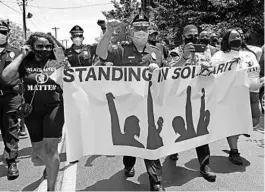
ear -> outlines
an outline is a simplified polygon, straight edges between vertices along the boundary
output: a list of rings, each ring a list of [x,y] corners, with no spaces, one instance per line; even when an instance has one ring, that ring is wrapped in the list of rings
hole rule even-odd
[[[82,41],[86,38],[83,36],[82,39]]]

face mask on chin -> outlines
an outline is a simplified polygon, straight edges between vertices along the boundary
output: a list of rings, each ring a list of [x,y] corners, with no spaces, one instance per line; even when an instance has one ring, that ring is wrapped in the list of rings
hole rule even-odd
[[[0,33],[0,46],[6,44],[7,42],[7,36]]]
[[[143,31],[137,31],[139,32],[134,32],[133,41],[135,44],[142,46],[146,44],[148,40],[148,33]]]
[[[73,38],[73,44],[78,47],[82,45],[82,40],[83,42],[82,38],[78,37],[74,37],[76,38]]]
[[[234,49],[232,48],[236,49],[239,49],[241,47],[242,43],[243,42],[239,39],[234,40],[230,41],[230,43],[229,43],[231,48]]]
[[[34,53],[39,60],[43,61],[48,60],[51,55],[51,51],[45,50],[34,50]]]

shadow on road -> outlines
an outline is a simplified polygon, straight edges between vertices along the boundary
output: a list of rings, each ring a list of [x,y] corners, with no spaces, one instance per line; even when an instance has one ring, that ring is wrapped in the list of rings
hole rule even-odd
[[[89,157],[86,162],[85,166],[88,167],[92,167],[93,166],[92,163],[96,158],[100,157],[100,155],[93,155]]]
[[[243,166],[234,165],[229,161],[228,156],[211,156],[210,159],[210,166],[212,171],[216,173],[220,173],[222,174],[238,172],[244,172],[246,171],[246,167],[250,165],[250,162],[243,157],[242,156],[243,162]],[[192,159],[192,160],[186,163],[185,166],[188,168],[192,169],[199,170],[199,164],[197,159]],[[226,153],[230,153],[228,151],[224,150],[222,150]]]
[[[124,174],[123,169],[112,176],[108,179],[105,179],[97,182],[93,185],[79,191],[142,191],[149,190],[149,188],[145,185],[138,184],[131,181],[126,180],[125,176],[124,178]]]
[[[163,183],[165,187],[177,186],[181,186],[190,181],[198,177],[202,177],[201,176],[199,172],[200,171],[196,171],[188,169],[184,167],[176,166],[176,161],[173,161],[168,158],[167,156],[163,164]],[[198,161],[196,158],[195,161]]]
[[[42,181],[42,178],[38,179],[38,180],[34,182],[22,189],[22,191],[35,191],[39,186]]]

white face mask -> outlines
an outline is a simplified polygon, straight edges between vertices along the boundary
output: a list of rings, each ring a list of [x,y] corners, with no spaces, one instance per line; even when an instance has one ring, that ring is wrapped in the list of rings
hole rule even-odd
[[[73,43],[77,46],[81,46],[83,39],[79,37],[75,37],[74,39],[73,37]]]
[[[145,45],[147,43],[149,34],[147,32],[143,31],[137,31],[139,32],[134,32],[133,40],[134,42],[135,43],[139,45]]]
[[[2,34],[0,34],[0,45],[2,45],[6,43],[7,41],[7,36]]]

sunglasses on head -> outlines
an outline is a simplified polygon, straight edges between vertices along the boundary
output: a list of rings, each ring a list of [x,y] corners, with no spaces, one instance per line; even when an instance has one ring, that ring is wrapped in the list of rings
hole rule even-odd
[[[5,35],[9,34],[8,33],[8,31],[1,31],[0,29],[0,34]]]
[[[51,50],[52,49],[52,45],[51,44],[43,45],[40,44],[35,46],[36,48],[37,49],[44,49],[45,48],[47,50]]]

